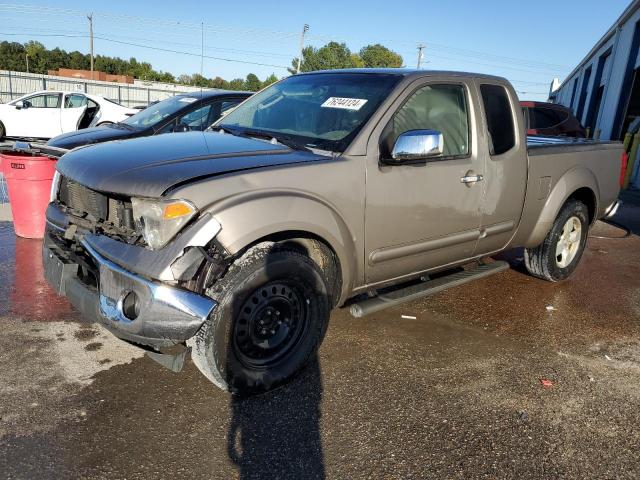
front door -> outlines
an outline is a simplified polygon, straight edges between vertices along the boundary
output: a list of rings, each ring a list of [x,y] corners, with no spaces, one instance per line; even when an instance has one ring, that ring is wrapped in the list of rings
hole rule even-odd
[[[51,138],[61,133],[60,128],[61,94],[57,93],[47,93],[45,94],[39,94],[23,99],[23,108],[13,110],[7,126],[7,135],[19,137]]]
[[[479,110],[470,93],[475,88],[472,82],[461,81],[453,83],[434,80],[428,83],[421,80],[409,86],[375,129],[368,148],[366,183],[365,241],[366,283],[372,284],[402,277],[470,257],[474,254],[479,234],[483,196],[482,181],[463,183],[463,177],[483,176],[485,156],[478,153],[477,139],[473,133],[477,131],[474,112]],[[398,136],[403,132],[424,129],[441,131],[444,141],[444,156],[409,164],[389,165],[382,161],[390,152]]]

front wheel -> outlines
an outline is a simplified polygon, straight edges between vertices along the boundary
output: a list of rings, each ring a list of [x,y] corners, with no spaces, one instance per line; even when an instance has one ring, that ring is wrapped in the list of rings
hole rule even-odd
[[[589,218],[587,206],[578,200],[570,199],[561,209],[551,229],[542,244],[537,247],[525,249],[525,265],[530,274],[539,278],[554,282],[563,280],[570,276],[578,265],[586,245],[589,225]]]
[[[0,140],[2,140],[5,136],[6,134],[6,130],[1,121],[0,124]]]
[[[225,275],[207,290],[207,294],[219,303],[197,334],[187,342],[191,346],[193,361],[202,373],[217,386],[234,393],[253,394],[273,389],[295,375],[316,352],[322,340],[330,315],[330,300],[328,288],[321,268],[305,254],[289,246],[270,243],[262,243],[253,247],[233,263]]]

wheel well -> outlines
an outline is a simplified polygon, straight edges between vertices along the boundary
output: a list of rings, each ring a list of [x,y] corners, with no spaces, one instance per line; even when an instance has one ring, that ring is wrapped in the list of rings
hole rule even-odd
[[[342,286],[342,278],[340,261],[334,249],[322,238],[308,232],[300,231],[285,231],[269,235],[256,240],[237,254],[239,256],[254,245],[264,242],[272,242],[291,247],[306,255],[314,261],[323,270],[331,295],[331,302],[334,307],[340,299]]]
[[[597,204],[596,197],[594,193],[589,187],[584,187],[577,190],[570,195],[568,199],[574,199],[579,201],[586,205],[588,210],[589,216],[589,223],[591,224],[595,220]]]

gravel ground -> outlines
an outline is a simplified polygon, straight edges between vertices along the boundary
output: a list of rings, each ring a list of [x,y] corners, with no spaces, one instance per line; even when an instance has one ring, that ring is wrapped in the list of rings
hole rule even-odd
[[[136,348],[118,341],[98,326],[83,323],[65,301],[55,296],[43,281],[38,241],[15,239],[10,222],[0,223],[0,400],[0,478],[150,478],[265,479],[550,478],[640,478],[640,276],[640,210],[637,196],[631,195],[618,218],[636,232],[629,239],[590,239],[581,265],[570,280],[554,285],[525,275],[519,250],[502,255],[514,267],[504,273],[361,319],[351,318],[346,310],[336,310],[319,356],[295,381],[273,393],[247,399],[232,397],[210,385],[189,362],[179,375],[164,369]],[[623,231],[598,222],[592,235],[620,236]]]

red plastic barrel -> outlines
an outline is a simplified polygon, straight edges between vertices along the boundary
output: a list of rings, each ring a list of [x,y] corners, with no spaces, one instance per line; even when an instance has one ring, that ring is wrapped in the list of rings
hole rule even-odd
[[[19,236],[27,238],[43,238],[45,226],[45,212],[49,201],[52,181],[55,171],[56,160],[43,156],[33,156],[23,153],[15,152],[5,152],[0,154],[0,160],[4,176],[6,180],[13,219],[15,232]]]

